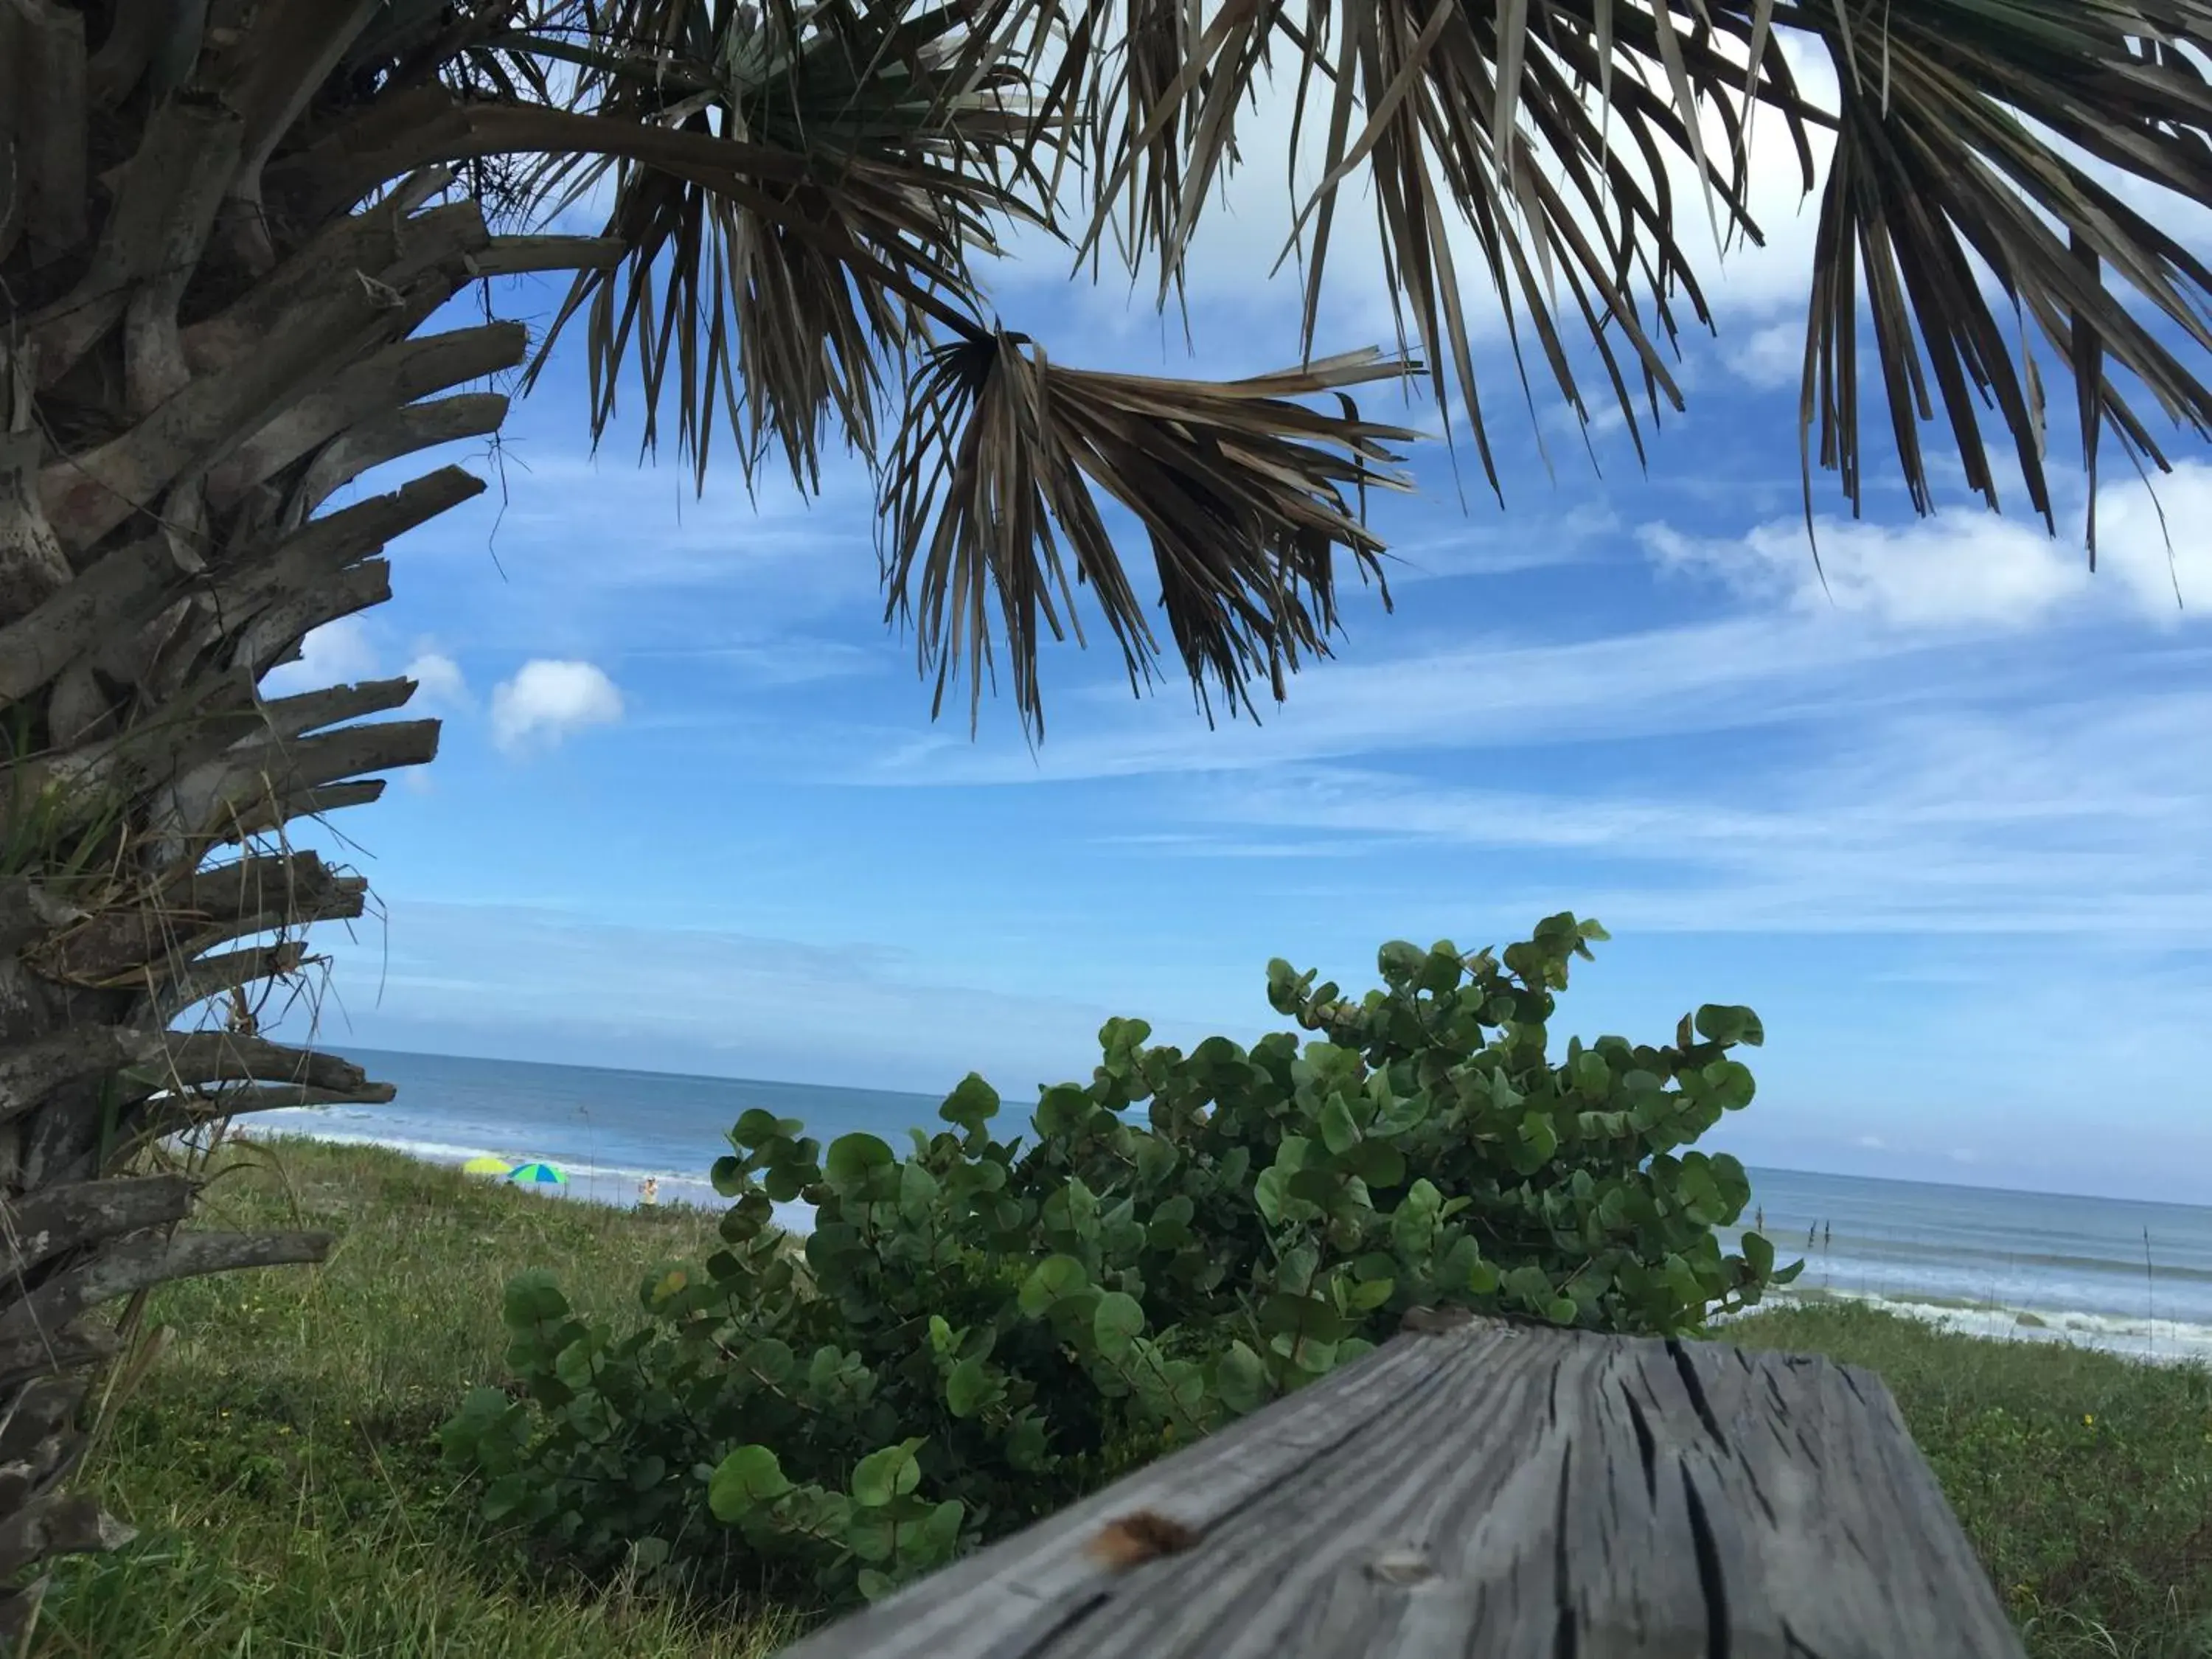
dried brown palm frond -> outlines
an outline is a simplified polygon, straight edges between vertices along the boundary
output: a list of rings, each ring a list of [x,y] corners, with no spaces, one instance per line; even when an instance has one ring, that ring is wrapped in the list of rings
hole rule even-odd
[[[1858,319],[1865,307],[1904,478],[1921,511],[1933,505],[1917,424],[1932,419],[1931,377],[1971,489],[1999,504],[1980,412],[1993,408],[2011,444],[2032,507],[2051,522],[2044,389],[2027,325],[2073,376],[2089,505],[2087,535],[2094,561],[2100,439],[2108,427],[2133,459],[2166,468],[2166,453],[2111,372],[2121,368],[2174,423],[2212,434],[2212,391],[2174,350],[2172,337],[2212,350],[2212,269],[2050,141],[2052,133],[2099,161],[2199,203],[2212,199],[2211,5],[2202,0],[1929,0],[1874,12],[1826,1],[1778,9],[1782,21],[1819,35],[1836,63],[1842,116],[1820,210],[1801,410],[1806,434],[1818,422],[1820,465],[1838,470],[1856,510],[1864,485],[1859,439]],[[2166,339],[2146,322],[2143,302],[2171,327]],[[1991,283],[2014,314],[2000,319]]]
[[[601,433],[615,413],[617,374],[635,355],[649,447],[672,371],[681,445],[703,477],[718,405],[732,424],[748,475],[769,447],[781,448],[803,485],[818,484],[820,447],[830,426],[864,453],[873,453],[882,370],[927,330],[926,318],[963,323],[971,313],[969,256],[994,248],[997,224],[1036,215],[1030,158],[1036,119],[1024,106],[1019,70],[1002,41],[976,37],[961,6],[921,10],[840,0],[772,0],[765,11],[688,0],[628,0],[611,7],[591,4],[503,44],[568,64],[581,118],[680,136],[696,145],[696,167],[682,167],[579,134],[571,150],[548,150],[537,185],[552,206],[571,205],[607,179],[614,197],[605,230],[626,247],[621,265],[580,275],[543,345],[533,374],[570,318],[588,307],[592,428]]]
[[[1461,402],[1493,484],[1497,482],[1471,345],[1470,278],[1453,246],[1474,248],[1519,355],[1531,337],[1565,401],[1588,419],[1577,363],[1595,364],[1643,452],[1636,403],[1680,402],[1662,350],[1676,335],[1675,296],[1709,322],[1689,246],[1707,232],[1758,239],[1748,194],[1753,116],[1764,106],[1771,118],[1759,142],[1792,146],[1807,191],[1822,193],[1802,416],[1809,495],[1813,434],[1856,509],[1863,498],[1857,318],[1864,306],[1907,492],[1922,512],[1933,507],[1917,424],[1934,416],[1929,380],[1973,489],[1995,500],[1984,425],[1990,414],[2012,443],[2034,508],[2050,519],[2041,380],[2051,367],[2072,374],[2093,497],[2100,435],[2108,427],[2136,462],[2166,463],[2129,382],[2189,431],[2212,431],[2212,398],[2195,353],[2208,346],[2205,267],[2145,209],[2094,178],[2068,146],[2189,201],[2206,200],[2212,131],[2212,0],[1228,0],[1198,12],[1158,0],[999,0],[1009,10],[1054,16],[1073,46],[1058,72],[1075,94],[1098,166],[1086,250],[1111,233],[1132,258],[1158,258],[1166,297],[1214,184],[1236,159],[1237,116],[1273,76],[1289,80],[1299,125],[1325,119],[1320,177],[1301,186],[1306,350],[1312,346],[1342,190],[1370,186],[1401,343],[1419,341],[1439,402]],[[1841,112],[1816,106],[1792,77],[1781,43],[1790,36],[1827,54],[1842,84]],[[1810,139],[1833,131],[1835,161],[1819,180]],[[1984,276],[2018,314],[2001,324]],[[1694,195],[1671,188],[1670,174],[1700,181]]]
[[[1363,523],[1366,489],[1404,487],[1391,447],[1415,434],[1361,419],[1345,388],[1396,376],[1403,367],[1369,350],[1258,377],[1218,384],[1103,373],[1057,365],[1024,336],[975,331],[931,352],[919,368],[897,444],[887,464],[881,525],[892,614],[916,619],[923,665],[935,668],[937,706],[963,665],[969,676],[971,725],[993,667],[994,633],[1003,633],[1015,702],[1032,732],[1042,731],[1036,656],[1041,634],[1081,635],[1073,587],[1089,585],[1136,684],[1150,678],[1159,647],[1103,521],[1102,495],[1133,515],[1148,538],[1176,648],[1210,715],[1209,683],[1231,707],[1250,707],[1249,684],[1264,676],[1278,700],[1303,654],[1326,654],[1336,623],[1336,550],[1380,580],[1382,543]],[[1334,393],[1341,414],[1325,414],[1293,399]]]
[[[1173,7],[1131,0],[1126,40],[1089,67],[1085,121],[1099,151],[1098,198],[1085,246],[1093,251],[1110,225],[1130,252],[1158,258],[1165,286],[1186,253],[1209,189],[1232,159],[1237,112],[1274,73],[1278,36],[1293,64],[1295,123],[1303,130],[1315,85],[1328,82],[1320,179],[1306,182],[1295,246],[1304,265],[1304,349],[1311,352],[1342,190],[1370,182],[1401,349],[1419,340],[1440,407],[1462,404],[1492,487],[1499,483],[1474,363],[1467,285],[1450,244],[1455,228],[1470,234],[1520,357],[1525,326],[1567,404],[1589,418],[1572,354],[1581,334],[1642,453],[1637,400],[1681,402],[1661,348],[1677,333],[1673,300],[1680,290],[1700,322],[1709,315],[1683,242],[1712,228],[1759,239],[1749,213],[1746,112],[1755,100],[1773,106],[1812,185],[1808,128],[1820,118],[1800,98],[1761,5],[1750,15],[1700,0],[1657,0],[1656,8],[1604,0],[1511,0],[1486,7],[1440,0],[1350,0],[1293,8],[1285,0],[1226,0],[1202,29],[1170,27]],[[1668,157],[1685,157],[1705,184],[1702,197],[1678,202],[1669,180]],[[1068,27],[1079,36],[1103,30],[1103,0],[1090,0]],[[1698,110],[1716,112],[1729,142],[1710,153],[1699,133]],[[1563,303],[1579,324],[1562,326]]]

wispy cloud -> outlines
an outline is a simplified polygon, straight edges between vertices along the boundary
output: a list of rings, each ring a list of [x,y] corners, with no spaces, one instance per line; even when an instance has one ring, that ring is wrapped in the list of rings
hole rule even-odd
[[[1592,562],[1620,556],[1620,521],[1613,509],[1601,501],[1580,502],[1564,510],[1547,513],[1532,505],[1508,514],[1397,543],[1391,547],[1385,573],[1394,590],[1425,580],[1501,576]]]
[[[1857,719],[1801,724],[1780,763],[1739,774],[1722,757],[1672,766],[1663,788],[1633,775],[1608,786],[1602,771],[1583,765],[1572,796],[1462,786],[1405,772],[1317,767],[1282,777],[1218,781],[1185,798],[1185,811],[1251,832],[1370,836],[1382,842],[1540,854],[1548,880],[1566,882],[1607,922],[1637,930],[2054,933],[2190,941],[2212,930],[2204,847],[2212,843],[2212,695],[2191,692]]]
[[[881,944],[791,940],[726,930],[639,927],[548,909],[399,901],[385,927],[337,949],[351,990],[326,1016],[349,1042],[499,1055],[524,1041],[528,1057],[573,1063],[626,1063],[649,1053],[656,1067],[870,1086],[947,1091],[969,1069],[981,1069],[1012,1098],[1096,1064],[1097,1029],[1117,1009],[1042,992],[1024,995],[965,981]],[[1160,1040],[1191,1040],[1206,1030],[1163,1021]],[[854,1023],[835,1011],[865,1006],[867,1018]]]
[[[2002,518],[1972,507],[1901,525],[1822,520],[1816,527],[1817,565],[1802,522],[1777,520],[1729,538],[1689,536],[1662,523],[1643,526],[1639,538],[1663,568],[1714,578],[1744,598],[1809,612],[1832,611],[1863,615],[1878,624],[1902,629],[2027,628],[2067,611],[2130,609],[2163,621],[2178,620],[2190,595],[2212,600],[2212,544],[2194,530],[2212,514],[2212,467],[2185,461],[2151,487],[2131,478],[2100,491],[2099,513],[2102,576],[2093,574],[2084,552],[2027,517]]]
[[[842,640],[803,635],[753,643],[648,646],[625,652],[627,658],[656,661],[683,661],[715,665],[752,684],[765,687],[799,686],[883,672],[894,654],[902,661],[910,660],[910,653],[890,646],[872,647]]]
[[[887,785],[1063,782],[1093,778],[1261,769],[1327,758],[1415,751],[1527,750],[1559,743],[1688,736],[1783,722],[1814,710],[1917,701],[1961,679],[1932,643],[1822,617],[1758,615],[1547,644],[1479,636],[1463,647],[1407,654],[1395,660],[1332,662],[1301,678],[1288,703],[1265,714],[1266,725],[1224,721],[1212,731],[1165,698],[1138,704],[1104,685],[1083,694],[1089,719],[1084,729],[1050,738],[1035,756],[1004,746],[977,748],[953,732],[935,732],[855,767],[850,781]],[[1863,671],[1915,658],[1914,672],[1876,678]]]

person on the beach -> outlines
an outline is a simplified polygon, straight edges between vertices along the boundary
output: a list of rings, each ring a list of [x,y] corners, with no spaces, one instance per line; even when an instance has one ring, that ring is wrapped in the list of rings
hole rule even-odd
[[[656,1206],[658,1201],[658,1176],[648,1176],[640,1183],[639,1196],[641,1205],[647,1206]]]

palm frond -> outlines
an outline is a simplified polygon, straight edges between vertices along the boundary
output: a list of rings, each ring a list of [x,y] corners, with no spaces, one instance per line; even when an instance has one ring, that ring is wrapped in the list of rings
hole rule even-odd
[[[1101,495],[1132,513],[1148,538],[1173,642],[1211,719],[1210,682],[1234,711],[1251,708],[1248,686],[1264,676],[1278,701],[1303,654],[1326,655],[1337,625],[1335,552],[1341,548],[1363,576],[1381,579],[1382,544],[1364,522],[1368,488],[1405,489],[1392,447],[1414,434],[1363,420],[1345,388],[1400,375],[1404,367],[1369,350],[1247,380],[1217,384],[1109,374],[1057,365],[1024,336],[977,331],[935,349],[918,365],[905,421],[886,467],[880,521],[891,615],[916,622],[923,669],[936,671],[936,708],[964,666],[969,681],[971,727],[1002,635],[1018,710],[1033,733],[1042,730],[1036,656],[1042,634],[1081,638],[1074,586],[1090,585],[1137,688],[1151,678],[1159,647],[1101,514]],[[1295,400],[1325,392],[1340,401],[1334,415]]]
[[[1306,393],[1422,368],[1449,426],[1464,418],[1494,489],[1501,483],[1474,343],[1482,288],[1502,313],[1526,401],[1543,378],[1586,422],[1609,401],[1644,456],[1646,419],[1683,400],[1670,366],[1683,316],[1711,321],[1692,246],[1759,237],[1750,208],[1751,120],[1762,111],[1821,201],[1802,408],[1808,518],[1814,441],[1856,508],[1863,491],[1858,336],[1866,313],[1905,482],[1922,511],[1933,505],[1920,429],[1939,401],[1972,486],[1996,501],[1989,426],[2008,433],[2033,507],[2051,520],[2042,385],[2048,362],[2074,375],[2091,491],[2106,428],[2137,464],[2166,465],[2140,398],[2198,433],[2212,431],[2212,393],[2181,353],[2212,346],[2212,270],[2072,157],[2078,151],[2192,200],[2212,199],[2212,0],[525,0],[504,30],[509,0],[438,12],[409,3],[379,61],[395,79],[428,28],[461,65],[450,112],[387,125],[424,154],[376,136],[359,170],[385,179],[422,161],[538,155],[520,191],[543,208],[572,205],[605,183],[625,260],[579,278],[544,344],[586,313],[594,433],[613,420],[618,379],[635,372],[651,445],[668,395],[681,447],[703,474],[717,423],[726,420],[748,472],[775,448],[811,489],[833,431],[874,460],[884,407],[902,380],[910,402],[882,481],[892,607],[919,614],[926,666],[985,677],[1000,627],[1024,720],[1036,723],[1037,636],[1074,628],[1073,585],[1092,584],[1136,679],[1160,653],[1103,528],[1103,499],[1127,506],[1151,540],[1176,647],[1200,687],[1244,707],[1246,683],[1323,649],[1333,623],[1332,547],[1369,570],[1378,548],[1344,493],[1390,475],[1378,447],[1408,435],[1296,404]],[[1051,224],[1066,169],[1089,177],[1077,253],[1158,261],[1164,305],[1258,90],[1279,72],[1291,76],[1299,122],[1322,121],[1286,258],[1300,261],[1306,374],[1215,388],[1070,370],[983,319],[973,259],[1011,216]],[[1346,190],[1370,189],[1400,353],[1311,363]],[[1794,80],[1782,42],[1793,35],[1828,52],[1843,89],[1838,112],[1820,109]],[[1826,180],[1816,179],[1811,139],[1826,127],[1836,141]],[[313,167],[347,176],[327,137]]]
[[[1833,162],[1822,198],[1801,403],[1810,517],[1811,433],[1817,423],[1820,465],[1838,470],[1855,512],[1862,501],[1857,320],[1864,303],[1904,479],[1920,511],[1934,505],[1917,426],[1933,419],[1930,378],[1971,489],[2000,505],[1980,413],[1993,407],[2012,447],[2033,509],[2052,523],[2041,380],[2026,325],[2073,374],[2089,502],[2087,535],[2094,561],[2100,440],[2107,428],[2136,461],[2167,468],[2164,451],[2112,373],[2124,370],[2174,423],[2212,434],[2212,392],[2128,301],[2130,293],[2198,350],[2212,349],[2212,270],[2167,231],[2133,208],[2049,141],[2052,133],[2105,163],[2197,202],[2212,200],[2212,6],[2204,0],[1923,0],[1898,9],[1809,0],[1777,9],[1778,21],[1821,39],[1837,64],[1841,115]],[[1985,270],[2015,315],[2002,324],[1981,278]]]
[[[771,447],[783,452],[802,486],[818,487],[822,441],[832,427],[863,454],[873,455],[883,371],[927,332],[927,319],[965,325],[974,315],[970,255],[993,248],[997,224],[1036,214],[1027,191],[1032,137],[1018,71],[1005,52],[977,43],[961,9],[773,0],[766,13],[695,0],[631,0],[501,43],[566,64],[575,79],[572,103],[596,123],[687,136],[701,144],[694,167],[583,135],[550,156],[532,183],[542,202],[571,206],[607,179],[614,187],[606,229],[628,250],[621,265],[580,275],[544,342],[533,376],[567,323],[587,308],[592,430],[602,434],[616,413],[617,380],[627,361],[635,362],[647,447],[656,444],[664,392],[675,399],[679,447],[704,477],[718,409],[728,418],[747,477]],[[762,155],[783,156],[790,166],[765,169]]]
[[[1474,363],[1468,295],[1449,243],[1455,226],[1471,232],[1519,359],[1532,343],[1561,397],[1587,422],[1591,415],[1575,369],[1577,339],[1589,347],[1641,453],[1638,403],[1682,402],[1661,346],[1674,342],[1678,292],[1702,323],[1710,314],[1683,244],[1690,206],[1673,199],[1668,157],[1692,161],[1717,230],[1760,239],[1749,210],[1746,120],[1755,101],[1774,106],[1812,186],[1808,128],[1820,119],[1800,97],[1769,23],[1769,0],[1735,9],[1714,0],[1509,0],[1483,7],[1447,0],[1314,0],[1295,11],[1286,0],[1226,0],[1204,25],[1170,30],[1168,0],[1129,0],[1129,37],[1093,70],[1085,119],[1099,145],[1099,197],[1084,246],[1093,252],[1111,225],[1130,255],[1159,258],[1164,289],[1186,253],[1210,187],[1234,161],[1236,110],[1254,99],[1279,42],[1297,65],[1294,106],[1302,128],[1316,81],[1329,82],[1320,179],[1307,184],[1292,247],[1304,266],[1303,350],[1312,352],[1342,190],[1370,180],[1401,353],[1418,340],[1441,409],[1462,404],[1493,489],[1500,485]],[[1708,155],[1698,120],[1716,111],[1730,142]],[[1088,0],[1070,30],[1099,30],[1104,0]]]

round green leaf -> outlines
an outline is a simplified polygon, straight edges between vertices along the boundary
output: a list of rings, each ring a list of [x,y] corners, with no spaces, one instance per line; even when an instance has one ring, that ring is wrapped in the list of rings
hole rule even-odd
[[[963,1504],[958,1499],[946,1499],[933,1506],[921,1523],[921,1534],[926,1543],[927,1554],[933,1560],[947,1559],[956,1548],[965,1510]]]
[[[1756,1047],[1763,1044],[1763,1026],[1755,1012],[1747,1006],[1708,1004],[1698,1008],[1694,1018],[1695,1030],[1710,1041]]]
[[[804,1188],[820,1176],[811,1166],[793,1163],[772,1165],[763,1175],[762,1189],[770,1200],[775,1202],[789,1202],[799,1198]]]
[[[1429,953],[1407,941],[1391,941],[1380,948],[1377,957],[1377,969],[1386,984],[1396,988],[1407,987],[1421,973],[1427,962]]]
[[[1034,1118],[1038,1133],[1048,1139],[1073,1134],[1088,1120],[1094,1104],[1088,1091],[1078,1084],[1056,1085],[1043,1090]]]
[[[1240,1415],[1257,1409],[1267,1401],[1267,1368],[1258,1354],[1240,1340],[1236,1341],[1224,1352],[1217,1364],[1216,1389],[1227,1409]]]
[[[1747,1066],[1733,1060],[1721,1060],[1705,1066],[1699,1075],[1704,1085],[1703,1097],[1705,1104],[1723,1109],[1737,1109],[1750,1103],[1755,1091],[1754,1078]]]
[[[1116,1358],[1127,1353],[1133,1340],[1143,1331],[1145,1322],[1142,1308],[1136,1299],[1124,1292],[1114,1291],[1102,1296],[1093,1314],[1093,1334],[1101,1353],[1109,1358]]]
[[[1060,1299],[1083,1288],[1089,1282],[1082,1262],[1071,1255],[1057,1253],[1039,1262],[1023,1282],[1018,1298],[1021,1311],[1030,1318],[1041,1316]]]
[[[555,1275],[548,1269],[527,1269],[511,1279],[506,1285],[502,1306],[503,1319],[509,1329],[520,1329],[563,1318],[569,1313],[569,1304],[559,1288]]]
[[[750,1344],[744,1352],[743,1361],[746,1368],[771,1386],[780,1386],[790,1378],[796,1368],[796,1358],[788,1344],[778,1339],[766,1338]]]
[[[1274,1164],[1261,1172],[1254,1185],[1253,1196],[1255,1203],[1270,1225],[1282,1224],[1289,1199],[1290,1172],[1279,1164]]]
[[[916,1161],[908,1161],[900,1170],[898,1206],[902,1218],[911,1224],[919,1224],[925,1220],[939,1201],[940,1190],[939,1182],[926,1166]]]
[[[755,1147],[781,1134],[781,1124],[775,1115],[763,1109],[750,1109],[741,1115],[730,1133],[731,1139],[740,1146]]]
[[[1367,1139],[1351,1149],[1345,1158],[1346,1168],[1372,1188],[1394,1188],[1404,1181],[1407,1165],[1403,1153],[1391,1141]]]
[[[939,1108],[939,1118],[972,1132],[980,1132],[984,1125],[998,1113],[1001,1103],[998,1092],[977,1073],[970,1073],[958,1084]]]
[[[1601,1102],[1610,1094],[1613,1080],[1612,1073],[1604,1055],[1594,1051],[1586,1051],[1577,1057],[1571,1069],[1572,1083],[1577,1091],[1590,1101]]]
[[[1345,1101],[1340,1097],[1332,1096],[1325,1103],[1320,1114],[1320,1127],[1323,1141],[1331,1153],[1342,1155],[1359,1142],[1360,1132]]]
[[[1360,1280],[1346,1287],[1345,1299],[1348,1308],[1355,1311],[1368,1311],[1381,1306],[1389,1301],[1395,1291],[1395,1281],[1389,1279]]]
[[[945,1377],[945,1394],[947,1407],[957,1418],[968,1419],[977,1415],[990,1401],[997,1390],[986,1373],[982,1359],[972,1357],[960,1361]]]
[[[709,1508],[716,1517],[726,1522],[735,1521],[758,1504],[773,1501],[792,1491],[791,1484],[782,1474],[776,1455],[766,1446],[749,1443],[730,1451],[715,1468],[708,1483]]]
[[[919,1482],[921,1470],[915,1455],[915,1441],[881,1449],[862,1459],[854,1468],[849,1488],[854,1502],[866,1508],[879,1508],[889,1504],[894,1498],[913,1492]]]
[[[858,1133],[842,1136],[830,1145],[825,1161],[825,1174],[830,1181],[841,1188],[860,1183],[872,1169],[891,1165],[896,1161],[893,1150],[886,1142],[873,1135]]]

